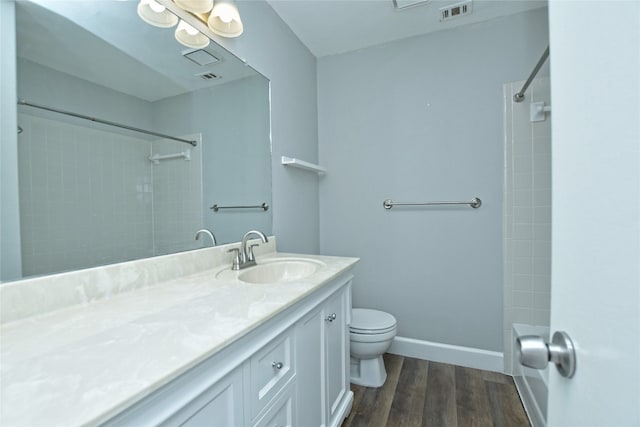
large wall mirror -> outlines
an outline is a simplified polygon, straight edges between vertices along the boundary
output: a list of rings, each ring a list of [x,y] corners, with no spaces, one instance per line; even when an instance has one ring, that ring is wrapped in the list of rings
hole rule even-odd
[[[194,239],[196,231],[204,227],[214,232],[219,244],[238,241],[247,230],[255,228],[271,234],[271,159],[269,94],[269,80],[214,43],[200,50],[186,48],[175,40],[173,29],[155,28],[143,22],[136,14],[137,1],[114,1],[16,0],[17,142],[20,239],[20,276],[3,272],[2,281],[91,267],[211,246],[209,238]],[[256,206],[251,208],[210,209],[214,204],[219,207]],[[93,122],[77,115],[97,118]],[[128,129],[133,127],[153,134]]]

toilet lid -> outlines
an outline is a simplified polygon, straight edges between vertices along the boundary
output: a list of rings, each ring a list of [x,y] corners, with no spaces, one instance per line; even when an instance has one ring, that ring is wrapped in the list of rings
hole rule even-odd
[[[350,331],[364,333],[367,331],[386,331],[392,329],[396,326],[396,321],[395,317],[388,313],[381,311],[370,309],[353,308],[350,327]]]

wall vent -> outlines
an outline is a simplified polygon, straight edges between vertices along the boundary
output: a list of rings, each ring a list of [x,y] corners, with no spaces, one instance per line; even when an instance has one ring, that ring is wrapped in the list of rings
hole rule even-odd
[[[458,3],[454,4],[441,8],[440,9],[440,21],[445,21],[461,17],[472,13],[472,0],[468,0]]]
[[[207,73],[198,74],[196,75],[204,80],[210,80],[219,79],[222,77],[219,75],[215,74],[211,72],[207,72]]]

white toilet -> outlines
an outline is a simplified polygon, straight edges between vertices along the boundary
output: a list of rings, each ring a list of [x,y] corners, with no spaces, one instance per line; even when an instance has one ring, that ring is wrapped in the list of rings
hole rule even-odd
[[[369,309],[353,308],[350,327],[350,335],[351,373],[350,377],[351,383],[368,387],[379,387],[383,385],[387,376],[382,355],[390,347],[397,330],[395,317],[388,313],[381,311]]]

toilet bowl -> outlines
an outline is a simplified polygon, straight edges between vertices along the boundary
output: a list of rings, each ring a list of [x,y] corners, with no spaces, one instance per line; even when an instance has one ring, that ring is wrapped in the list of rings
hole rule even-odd
[[[390,314],[382,311],[369,309],[353,308],[350,327],[350,352],[351,356],[350,377],[351,383],[368,387],[379,387],[383,385],[387,376],[382,355],[391,345],[392,341],[396,334],[396,318]]]

